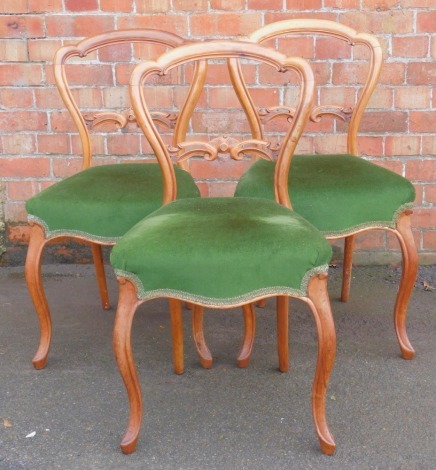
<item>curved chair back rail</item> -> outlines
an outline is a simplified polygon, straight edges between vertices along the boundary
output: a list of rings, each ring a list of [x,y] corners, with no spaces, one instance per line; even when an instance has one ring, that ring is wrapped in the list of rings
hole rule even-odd
[[[369,61],[367,69],[366,78],[353,109],[345,108],[341,105],[327,105],[317,106],[311,111],[310,120],[317,123],[323,116],[328,115],[348,122],[347,147],[347,152],[354,155],[358,155],[357,135],[362,116],[378,82],[383,60],[381,46],[377,38],[373,35],[359,32],[347,26],[330,20],[308,19],[293,19],[275,22],[260,28],[244,39],[260,44],[274,39],[296,35],[320,35],[335,38],[346,42],[352,47],[363,44],[369,51]],[[262,114],[254,108],[254,104],[247,92],[242,73],[237,61],[233,60],[229,62],[229,67],[235,87],[240,89],[238,95],[250,121],[253,137],[262,138],[263,134]],[[282,108],[281,109],[265,110],[265,117],[264,122],[281,116],[287,118],[292,117],[294,110]]]
[[[276,51],[255,44],[231,41],[210,41],[206,43],[189,44],[167,52],[154,62],[145,62],[137,66],[133,71],[130,82],[131,99],[138,124],[142,129],[150,144],[162,168],[164,179],[164,204],[177,199],[177,185],[169,149],[164,143],[152,121],[152,117],[147,107],[142,86],[152,75],[164,75],[173,68],[188,62],[220,58],[230,59],[242,56],[246,59],[258,60],[276,68],[281,72],[292,70],[298,73],[301,89],[300,98],[296,108],[293,122],[289,127],[279,153],[275,174],[276,201],[291,208],[287,184],[290,165],[297,143],[309,114],[314,88],[313,72],[307,62],[302,59],[294,57],[290,58]],[[200,142],[190,143],[176,141],[178,160],[182,163],[189,158],[200,153],[210,156],[211,149],[210,144]],[[192,86],[193,93],[198,96],[205,81]],[[233,152],[236,159],[240,153],[248,152],[242,141],[238,145],[239,152]],[[189,108],[189,112],[181,111],[183,121],[189,118],[193,108]],[[258,153],[266,159],[270,158],[268,152],[259,148]],[[251,139],[248,143],[248,151],[252,150],[254,143]],[[180,131],[179,137],[184,137],[186,131]],[[184,152],[184,147],[188,147],[188,152]],[[185,130],[187,125],[180,124]]]
[[[73,57],[82,58],[101,48],[113,45],[137,43],[144,43],[161,45],[173,48],[188,42],[183,38],[173,33],[161,30],[149,29],[127,29],[113,31],[86,38],[74,45],[67,45],[58,49],[54,57],[54,75],[56,84],[63,101],[71,116],[78,130],[81,141],[83,154],[82,169],[90,167],[92,159],[92,152],[90,134],[84,117],[71,92],[65,68],[68,61]],[[120,127],[124,127],[128,121],[136,120],[129,109],[121,113],[97,113],[93,118],[95,126],[102,121],[110,119],[117,122]],[[165,119],[165,113],[155,113],[154,118],[165,124],[170,125],[176,118]]]

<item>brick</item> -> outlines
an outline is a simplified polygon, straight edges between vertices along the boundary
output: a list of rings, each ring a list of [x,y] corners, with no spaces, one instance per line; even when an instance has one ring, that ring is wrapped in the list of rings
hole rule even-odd
[[[211,0],[210,2],[210,6],[212,10],[223,10],[232,11],[243,10],[245,5],[245,0]]]
[[[422,138],[422,154],[425,155],[436,155],[436,135],[424,135]]]
[[[67,158],[53,158],[53,173],[56,178],[60,178],[64,179],[65,178],[73,175],[80,171],[82,166],[82,158],[78,157],[71,157]]]
[[[48,62],[52,63],[55,53],[59,47],[61,47],[62,43],[60,40],[56,40],[52,39],[48,40],[44,39],[40,39],[36,40],[28,40],[29,57],[30,61],[35,62]]]
[[[315,59],[350,59],[352,49],[349,44],[343,41],[332,38],[327,38],[319,37],[316,42]]]
[[[412,216],[411,214],[412,225],[413,227],[428,228],[436,228],[436,208],[426,208],[424,209],[414,209]]]
[[[436,10],[432,11],[419,11],[417,14],[417,32],[425,32],[432,33],[436,32]]]
[[[364,83],[367,75],[368,68],[367,64],[363,63],[346,63],[346,62],[333,63],[333,83],[336,84],[352,84],[352,85]],[[318,83],[324,83],[322,82],[318,81]]]
[[[47,16],[46,21],[47,32],[49,36],[56,37],[79,37],[90,36],[110,30],[115,29],[115,18],[110,15],[58,15],[54,16]]]
[[[434,133],[435,129],[436,115],[436,111],[423,112],[414,111],[410,113],[410,132],[425,132]]]
[[[274,43],[264,42],[263,44],[269,47],[272,47],[288,55],[297,55],[304,58],[309,59],[313,59],[315,56],[315,47],[314,42],[312,37],[293,37],[289,36],[277,40],[277,47],[275,47]],[[319,55],[318,58],[322,58]]]
[[[355,89],[352,87],[320,87],[320,102],[324,105],[331,105],[347,107],[353,107],[355,103]]]
[[[188,17],[184,14],[157,14],[153,15],[136,15],[122,16],[118,18],[118,29],[141,28],[150,28],[167,30],[180,35],[185,36],[187,35],[188,27]]]
[[[107,145],[109,154],[114,155],[138,155],[140,152],[140,135],[118,134],[115,135],[109,135],[107,141]]]
[[[7,184],[7,190],[9,199],[17,201],[25,201],[33,196],[38,193],[39,189],[39,181],[9,181]]]
[[[264,17],[264,24],[268,24],[273,22],[278,21],[297,18],[307,19],[307,13],[305,12],[276,12],[266,11]],[[316,11],[311,13],[311,18],[316,19],[323,19],[335,21],[337,20],[337,12],[320,12]],[[253,25],[252,32],[255,28]]]
[[[2,144],[2,149],[4,154],[21,155],[28,155],[32,154],[36,151],[36,147],[35,136],[31,134],[8,134],[1,136]]]
[[[55,12],[59,12],[63,10],[62,0],[28,0],[29,4],[29,11],[32,12],[38,13]]]
[[[362,8],[365,9],[380,11],[385,11],[389,10],[393,8],[398,8],[398,4],[399,4],[398,0],[363,0],[362,4]]]
[[[70,86],[79,85],[90,85],[94,86],[103,85],[113,85],[112,67],[108,64],[88,64],[84,65],[80,64],[69,64],[66,68],[66,74]]]
[[[358,142],[359,154],[364,156],[368,155],[370,156],[383,155],[383,138],[379,137],[365,136],[358,136]]]
[[[247,160],[239,161],[235,161],[228,159],[225,157],[220,157],[214,161],[208,161],[196,158],[190,160],[190,169],[194,178],[201,180],[217,179],[222,180],[239,178],[247,170],[251,163]]]
[[[176,11],[198,11],[207,10],[208,8],[208,0],[173,0],[173,10]]]
[[[50,164],[49,159],[43,158],[14,157],[16,158],[2,158],[1,175],[3,177],[16,178],[39,177],[49,176],[50,170]]]
[[[359,234],[356,238],[355,245],[355,250],[379,249],[385,245],[385,232],[381,230],[369,230]]]
[[[429,38],[426,36],[420,36],[414,35],[416,36],[392,37],[392,55],[396,57],[426,57],[428,50],[429,42]]]
[[[386,136],[386,147],[385,149],[386,155],[395,155],[408,156],[419,155],[420,151],[421,139],[419,136],[402,135],[398,136]]]
[[[262,25],[262,18],[260,14],[247,12],[242,15],[235,13],[218,13],[214,15],[201,13],[193,14],[190,19],[191,29],[191,34],[195,36],[210,36],[212,31],[214,36],[228,37],[231,36],[246,35]]]
[[[404,84],[406,75],[406,63],[384,63],[382,67],[381,73],[379,79],[379,84],[388,85],[392,86],[393,85],[397,85]]]
[[[410,160],[406,162],[406,178],[415,181],[420,181],[431,182],[436,180],[436,159],[435,158],[427,160]]]
[[[97,0],[64,0],[65,2],[65,10],[68,11],[87,11],[96,10],[98,9],[98,5]]]
[[[286,9],[293,11],[298,10],[317,10],[322,8],[322,1],[320,0],[286,0]]]
[[[403,173],[403,163],[399,160],[388,157],[390,158],[378,159],[371,159],[370,161],[375,164],[383,168],[387,169],[400,175],[404,174]]]
[[[3,132],[25,130],[32,131],[45,130],[47,125],[47,116],[45,112],[29,111],[0,111],[0,128]]]
[[[7,201],[4,205],[4,219],[6,223],[11,222],[16,223],[23,222],[27,221],[27,213],[25,209],[25,202],[13,202]]]
[[[27,16],[13,16],[8,15],[4,16],[0,16],[0,37],[5,38],[31,38],[44,37],[44,25],[43,18],[36,16],[29,15]]]
[[[136,0],[136,9],[137,13],[142,14],[152,13],[167,12],[171,10],[170,0]]]
[[[432,231],[427,231],[423,232],[423,244],[422,246],[424,250],[427,250],[436,251],[436,230]]]
[[[281,0],[269,0],[266,4],[265,0],[248,0],[247,8],[250,10],[277,10],[281,9],[283,5],[283,1]]]
[[[233,197],[236,187],[237,182],[221,182],[219,183],[210,183],[209,186],[209,197]]]
[[[50,121],[51,129],[56,132],[78,132],[71,117],[67,111],[56,111],[51,113],[50,114]]]
[[[395,89],[395,108],[408,109],[429,108],[431,101],[431,89],[428,87],[418,86],[414,87],[411,86],[407,87],[403,87]]]
[[[436,204],[436,184],[430,184],[424,186],[425,196],[425,202],[431,204]]]
[[[391,108],[393,104],[393,90],[389,87],[376,87],[376,88],[367,106],[368,109],[382,109]]]
[[[413,62],[408,64],[407,71],[407,81],[409,84],[420,85],[433,85],[436,81],[436,62]]]
[[[14,64],[0,64],[0,86],[18,86],[41,85],[43,80],[42,71],[42,67],[39,65],[27,63]]]
[[[315,137],[314,144],[314,153],[319,154],[335,154],[333,153],[342,154],[347,153],[346,134],[338,135],[334,135],[320,135]]]
[[[359,31],[363,31],[375,34],[399,34],[414,33],[414,15],[413,11],[405,9],[395,9],[397,10],[380,11],[375,14],[371,11],[364,12],[362,11],[353,11],[340,13],[338,18],[336,20],[353,28]]]
[[[403,8],[407,7],[414,8],[434,8],[434,0],[401,0],[401,4]]]
[[[119,13],[124,12],[122,13],[133,12],[133,0],[100,0],[100,7],[101,11],[115,12]]]
[[[39,153],[48,154],[65,154],[70,152],[70,146],[69,139],[68,135],[64,134],[38,134],[38,147]]]
[[[106,144],[106,135],[98,134],[92,132],[90,133],[92,154],[95,155],[100,155],[105,154]],[[71,145],[72,149],[71,153],[74,155],[82,155],[82,145],[79,136],[76,134],[71,136]]]
[[[0,102],[4,107],[9,108],[30,108],[33,104],[33,99],[32,90],[21,87],[17,88],[8,88],[0,88]]]
[[[431,43],[431,56],[432,58],[436,58],[436,35],[434,36],[432,36]]]
[[[9,14],[18,13],[26,13],[28,12],[27,5],[27,1],[25,0],[3,0],[0,4],[0,13],[5,13]]]
[[[126,43],[124,44],[117,44],[106,47],[101,48],[98,55],[100,62],[128,62],[132,59],[131,48],[131,43]]]
[[[49,110],[52,109],[64,109],[65,106],[56,88],[54,87],[44,87],[42,88],[36,88],[34,92],[35,96],[36,107]]]
[[[324,0],[324,6],[325,8],[340,9],[347,10],[345,9],[351,10],[358,9],[359,7],[360,0]]]
[[[28,60],[27,45],[25,40],[13,39],[8,39],[4,40],[0,39],[0,61],[9,62],[24,62]]]
[[[374,132],[378,133],[387,132],[391,133],[394,132],[407,132],[407,113],[398,111],[386,111],[384,112],[368,112],[364,113],[361,123],[360,130],[362,132]]]

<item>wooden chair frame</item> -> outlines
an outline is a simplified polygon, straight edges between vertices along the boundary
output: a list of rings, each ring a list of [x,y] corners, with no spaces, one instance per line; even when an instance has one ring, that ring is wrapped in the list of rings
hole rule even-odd
[[[291,68],[298,73],[302,85],[300,99],[293,122],[283,144],[278,160],[275,182],[277,202],[291,208],[287,187],[287,177],[293,153],[309,112],[313,91],[313,77],[311,69],[303,59],[289,58],[282,54],[255,44],[236,41],[211,41],[183,46],[168,52],[153,62],[149,61],[138,65],[131,76],[131,100],[138,123],[146,136],[161,166],[164,179],[164,204],[174,201],[178,195],[173,166],[170,159],[171,154],[178,154],[181,161],[201,151],[207,157],[213,149],[232,153],[227,146],[222,147],[216,142],[212,143],[196,142],[178,142],[168,148],[159,135],[147,107],[143,92],[143,84],[152,74],[165,75],[170,69],[188,62],[219,58],[256,59],[274,66],[280,71]],[[128,425],[121,443],[123,453],[132,453],[135,449],[139,434],[143,411],[140,385],[131,346],[131,335],[132,323],[137,307],[148,299],[141,296],[134,281],[128,277],[117,275],[120,286],[120,295],[115,320],[113,345],[117,363],[127,391],[130,409]],[[326,285],[326,274],[313,275],[309,281],[306,295],[297,297],[306,302],[314,315],[318,336],[318,356],[312,394],[312,406],[315,425],[322,451],[327,454],[333,454],[335,445],[325,417],[325,398],[327,385],[335,354],[335,332]],[[227,308],[244,305],[246,301],[219,305],[200,301],[195,302],[191,297],[170,298],[175,370],[177,374],[183,372],[183,339],[181,301],[194,302],[199,307]],[[286,310],[288,297],[278,292],[280,309]],[[288,333],[278,328],[278,337],[281,341]],[[268,158],[262,143],[258,148],[263,157]],[[197,85],[193,83],[192,87],[195,91],[204,86],[200,80]],[[192,109],[185,113],[182,109],[180,116],[190,117]],[[251,140],[246,143],[249,150],[254,144]],[[286,361],[279,355],[280,367]],[[241,142],[239,147],[244,153],[244,146]],[[253,298],[250,303],[259,299]]]
[[[315,107],[310,114],[310,121],[318,122],[326,115],[348,122],[347,153],[359,157],[357,137],[362,116],[378,82],[383,60],[380,43],[374,35],[358,32],[351,28],[333,21],[312,19],[292,19],[273,23],[260,28],[244,39],[260,44],[273,39],[293,35],[319,35],[336,38],[346,42],[352,47],[356,45],[364,45],[369,52],[369,60],[367,77],[353,110],[339,106],[329,105]],[[335,236],[327,236],[328,239],[344,238],[344,254],[341,299],[345,303],[349,298],[355,237],[359,233],[370,230],[387,230],[396,236],[400,244],[402,255],[402,274],[393,314],[394,325],[403,359],[413,359],[415,352],[408,338],[406,329],[407,309],[417,275],[418,265],[418,258],[413,236],[410,217],[412,210],[408,207],[398,216],[395,229],[389,226],[369,226]],[[241,103],[249,119],[253,138],[263,139],[263,123],[279,117],[292,118],[293,110],[289,108],[271,109],[260,115],[247,91],[242,73],[237,61],[231,59],[228,66]],[[252,343],[252,338],[245,337],[244,343]],[[245,320],[254,325],[254,318]],[[250,356],[245,356],[246,364]]]
[[[106,121],[113,121],[120,127],[124,127],[127,123],[136,120],[130,109],[120,113],[99,112],[83,115],[72,95],[68,82],[65,67],[68,60],[75,57],[83,58],[92,52],[105,46],[127,43],[145,43],[162,45],[171,48],[177,47],[186,42],[182,37],[169,32],[151,29],[133,29],[113,31],[84,39],[75,45],[62,46],[56,53],[54,59],[54,73],[56,85],[64,103],[72,118],[78,130],[82,147],[82,170],[90,168],[92,161],[91,137],[87,126],[87,122],[95,127]],[[43,286],[41,268],[42,256],[45,245],[49,242],[66,236],[86,242],[91,245],[92,252],[102,305],[103,309],[110,309],[110,305],[103,261],[102,250],[103,245],[112,246],[115,242],[100,240],[90,240],[85,237],[68,233],[47,235],[44,226],[36,220],[29,217],[29,223],[31,227],[29,247],[25,267],[25,275],[28,289],[38,317],[40,328],[40,337],[38,349],[32,361],[35,368],[40,369],[45,367],[50,346],[52,331],[50,312]],[[154,119],[170,127],[176,126],[177,119],[164,113],[153,113]],[[194,74],[200,73],[197,69]]]

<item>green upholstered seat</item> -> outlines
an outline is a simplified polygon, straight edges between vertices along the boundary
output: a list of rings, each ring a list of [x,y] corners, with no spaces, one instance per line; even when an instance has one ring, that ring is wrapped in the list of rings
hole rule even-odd
[[[174,297],[210,305],[231,304],[252,299],[256,295],[279,294],[306,295],[306,285],[308,278],[318,272],[326,272],[331,256],[331,247],[314,227],[294,212],[272,201],[254,198],[207,198],[178,200],[164,206],[145,218],[125,234],[111,252],[111,262],[118,276],[130,278],[137,286],[139,300],[161,296]]]
[[[365,227],[389,226],[394,228],[397,216],[406,208],[412,205],[415,197],[414,187],[409,181],[397,174],[358,157],[350,155],[298,155],[293,158],[289,179],[290,196],[293,209],[314,225],[326,236],[340,236]],[[253,164],[241,178],[236,189],[235,197],[258,197],[274,199],[274,162],[259,160]]]
[[[158,164],[150,163],[134,163],[99,166],[86,169],[48,188],[27,201],[26,206],[30,220],[36,220],[45,227],[47,238],[58,234],[84,236],[88,239],[110,243],[115,242],[128,230],[139,221],[162,205],[162,174]],[[176,168],[176,172],[180,198],[199,197],[199,192],[191,175],[183,170]]]

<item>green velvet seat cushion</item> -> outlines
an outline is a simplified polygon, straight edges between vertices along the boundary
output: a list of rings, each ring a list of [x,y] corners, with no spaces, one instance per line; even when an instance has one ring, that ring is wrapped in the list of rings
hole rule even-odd
[[[409,181],[397,174],[358,157],[350,155],[296,155],[292,161],[289,179],[290,196],[293,209],[304,217],[327,236],[339,236],[367,226],[387,226],[394,227],[398,213],[413,203],[415,196],[414,187]],[[258,197],[274,199],[274,191],[273,187],[275,163],[264,160],[259,160],[253,164],[241,178],[236,189],[235,197]]]
[[[111,252],[111,262],[118,276],[128,277],[136,284],[140,299],[164,296],[194,301],[207,305],[231,305],[252,299],[254,294],[265,295],[277,293],[291,293],[305,296],[307,277],[316,272],[326,272],[331,256],[331,247],[317,230],[299,215],[273,201],[253,198],[205,198],[178,200],[166,205],[144,219],[127,232]]]
[[[112,242],[116,240],[139,221],[162,205],[162,174],[158,164],[148,163],[134,163],[132,164],[118,164],[93,167],[78,173],[48,188],[27,201],[26,206],[30,220],[36,220],[44,225],[47,236],[66,234],[84,236],[90,239]],[[176,168],[176,173],[180,198],[199,197],[199,192],[191,175],[183,170]]]

